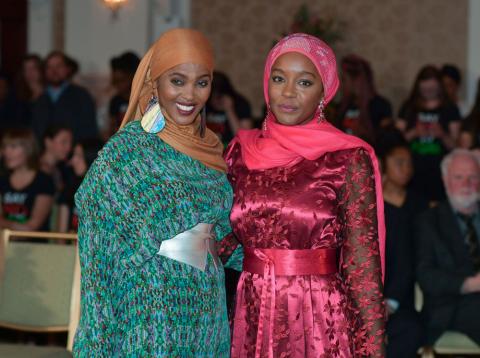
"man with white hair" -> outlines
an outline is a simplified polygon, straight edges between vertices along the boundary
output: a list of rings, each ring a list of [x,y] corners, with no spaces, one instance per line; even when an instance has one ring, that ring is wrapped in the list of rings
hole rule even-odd
[[[480,163],[475,154],[467,150],[456,149],[442,160],[442,175],[447,194],[448,200],[427,211],[418,218],[416,234],[417,252],[417,278],[425,296],[424,310],[427,320],[427,344],[433,344],[446,329],[464,333],[480,345],[480,214],[479,205],[480,179]]]

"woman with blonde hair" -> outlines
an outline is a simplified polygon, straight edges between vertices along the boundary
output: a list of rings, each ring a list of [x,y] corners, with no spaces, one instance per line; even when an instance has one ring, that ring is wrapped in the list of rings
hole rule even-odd
[[[4,175],[0,175],[0,203],[1,207],[0,224],[0,229],[24,230],[29,231],[49,231],[49,218],[54,200],[54,183],[51,177],[39,170],[38,148],[36,140],[31,130],[20,128],[12,128],[5,133],[2,139],[1,152],[3,163],[8,172]]]
[[[119,356],[154,357],[229,357],[230,336],[226,310],[223,268],[215,249],[217,243],[231,232],[228,217],[233,195],[225,174],[226,166],[222,158],[222,145],[214,133],[205,128],[205,118],[201,113],[210,94],[213,65],[213,50],[207,39],[197,31],[186,29],[174,29],[163,34],[152,46],[142,60],[133,80],[129,106],[119,132],[110,139],[90,169],[75,198],[79,214],[79,243],[82,272],[82,315],[74,346],[75,356],[88,357]],[[230,258],[232,265],[238,255]]]

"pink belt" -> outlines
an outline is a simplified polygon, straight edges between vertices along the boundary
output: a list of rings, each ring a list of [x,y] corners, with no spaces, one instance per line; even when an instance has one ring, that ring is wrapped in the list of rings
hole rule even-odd
[[[269,295],[270,297],[269,338],[269,348],[268,357],[273,357],[273,321],[275,306],[275,276],[282,276],[313,275],[326,275],[338,272],[337,249],[310,249],[300,250],[278,249],[256,249],[244,247],[244,254],[243,271],[249,272],[255,274],[263,275],[263,283],[256,345],[255,356],[257,358],[261,357],[261,350],[263,341],[263,337],[266,303]]]

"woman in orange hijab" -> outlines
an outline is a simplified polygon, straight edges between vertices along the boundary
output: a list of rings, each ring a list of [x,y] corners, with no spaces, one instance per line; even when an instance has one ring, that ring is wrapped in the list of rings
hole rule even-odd
[[[215,243],[230,234],[229,213],[232,203],[232,192],[225,175],[225,164],[221,156],[222,146],[215,134],[205,128],[205,116],[201,114],[210,93],[213,65],[212,48],[207,39],[196,30],[176,29],[165,33],[152,46],[142,60],[134,77],[129,105],[121,129],[105,146],[90,170],[76,195],[76,204],[79,211],[79,245],[82,273],[82,314],[74,346],[75,355],[84,357],[125,356],[172,357],[229,357],[230,336],[225,303],[224,271],[215,249]],[[235,253],[227,263],[238,267],[240,254]]]

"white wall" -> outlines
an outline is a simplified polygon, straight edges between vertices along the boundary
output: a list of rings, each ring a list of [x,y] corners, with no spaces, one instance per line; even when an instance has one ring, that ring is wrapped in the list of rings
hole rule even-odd
[[[28,7],[27,47],[29,53],[36,53],[42,56],[44,56],[51,51],[53,43],[52,42],[53,37],[52,34],[52,19],[53,11],[52,7],[53,1],[49,0],[28,0]]]
[[[466,83],[466,101],[470,108],[473,104],[475,98],[477,86],[477,81],[480,77],[480,1],[476,0],[469,0],[469,7],[468,30],[467,62]]]
[[[149,43],[153,43],[166,29],[177,27],[190,27],[191,19],[190,0],[148,0],[149,2],[150,23],[149,30]]]
[[[147,0],[140,0],[130,1],[118,11],[116,19],[112,17],[112,12],[98,0],[67,0],[65,12],[65,52],[77,60],[80,64],[82,73],[109,73],[109,59],[127,50],[132,50],[141,56],[147,49]]]
[[[190,0],[128,0],[125,6],[118,11],[117,17],[113,18],[111,11],[103,5],[102,0],[66,0],[65,11],[65,52],[69,55],[78,60],[83,74],[102,73],[109,73],[109,59],[127,50],[132,50],[143,56],[151,42],[166,29],[177,26],[190,26]],[[53,0],[29,0],[28,51],[44,55],[52,50],[52,4]]]

